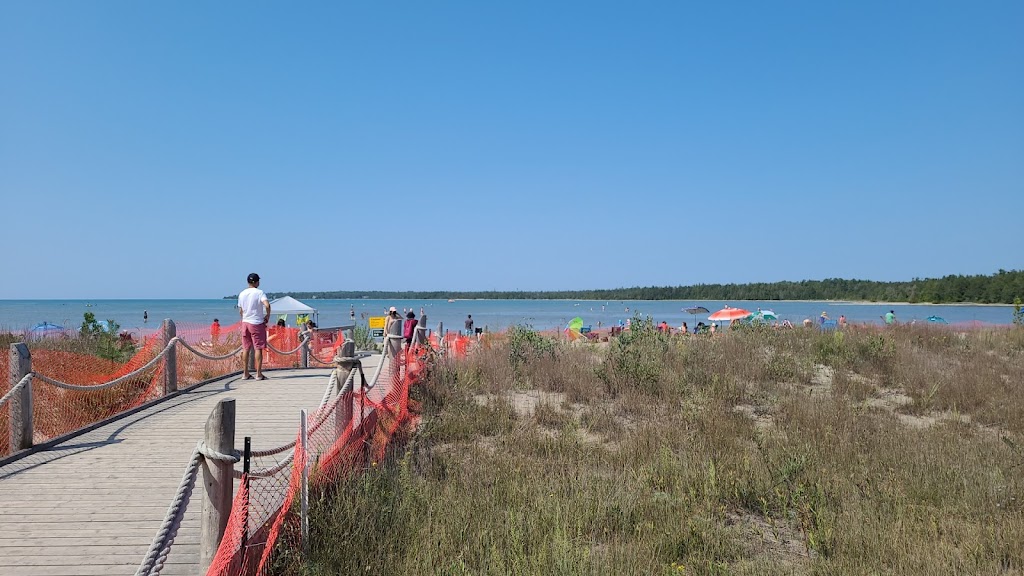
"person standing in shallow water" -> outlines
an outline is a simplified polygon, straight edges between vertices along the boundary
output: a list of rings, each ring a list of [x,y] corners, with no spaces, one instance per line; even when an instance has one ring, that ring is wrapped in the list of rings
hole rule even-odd
[[[893,310],[891,310],[882,317],[886,325],[891,325],[895,323],[895,315]]]
[[[471,314],[468,314],[464,324],[466,332],[466,335],[472,335],[474,327],[474,322],[472,318]]]
[[[144,310],[143,315],[143,319],[144,323],[148,322],[148,311]]]

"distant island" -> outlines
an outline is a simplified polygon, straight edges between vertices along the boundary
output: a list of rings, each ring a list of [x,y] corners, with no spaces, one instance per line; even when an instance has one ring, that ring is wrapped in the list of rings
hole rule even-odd
[[[951,275],[936,279],[916,279],[899,282],[882,282],[863,280],[831,279],[739,284],[702,284],[672,287],[648,287],[563,291],[364,291],[357,290],[304,292],[273,292],[268,294],[272,299],[286,295],[301,299],[511,299],[640,300],[747,300],[770,301],[797,300],[826,300],[949,304],[953,303],[1012,304],[1018,298],[1024,298],[1024,271],[1000,270],[993,275]]]

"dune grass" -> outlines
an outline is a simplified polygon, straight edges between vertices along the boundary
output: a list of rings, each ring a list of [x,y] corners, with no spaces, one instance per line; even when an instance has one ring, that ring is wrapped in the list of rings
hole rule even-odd
[[[825,333],[814,330],[743,330],[706,337],[666,337],[641,320],[629,332],[607,344],[569,345],[520,327],[476,350],[467,360],[441,360],[415,393],[424,413],[419,431],[390,458],[343,482],[335,493],[314,502],[309,556],[282,564],[283,574],[1017,574],[1024,572],[1024,329],[961,333],[923,326]]]

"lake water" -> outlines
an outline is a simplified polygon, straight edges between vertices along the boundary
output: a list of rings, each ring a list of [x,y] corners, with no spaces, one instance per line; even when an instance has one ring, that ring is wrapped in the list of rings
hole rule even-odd
[[[728,305],[754,311],[760,308],[776,312],[780,319],[787,319],[796,324],[807,318],[816,319],[824,310],[833,320],[844,314],[850,322],[881,323],[880,316],[892,309],[900,322],[921,321],[932,315],[939,316],[951,323],[978,321],[988,324],[1011,324],[1013,306],[870,304],[841,302],[765,301],[616,301],[518,300],[459,300],[452,302],[441,300],[328,300],[310,299],[303,302],[318,310],[319,326],[326,328],[350,323],[350,308],[355,311],[357,323],[365,324],[367,317],[383,315],[388,307],[411,308],[419,315],[421,307],[428,316],[428,327],[436,330],[438,322],[443,322],[446,329],[462,329],[467,315],[472,314],[476,327],[500,330],[513,325],[528,325],[540,330],[564,326],[573,317],[580,316],[588,326],[609,326],[638,314],[677,326],[684,321],[693,327],[695,318],[681,310],[691,306],[704,306],[713,312]],[[157,330],[162,320],[167,317],[178,323],[210,323],[215,317],[228,326],[239,319],[234,300],[217,299],[201,300],[138,300],[0,300],[0,331],[20,332],[44,321],[76,329],[81,325],[84,312],[93,312],[98,320],[114,320],[124,329],[147,333]],[[696,316],[696,321],[708,321],[705,314]],[[290,326],[295,324],[293,316],[287,319]],[[148,322],[143,321],[144,310],[148,315]]]

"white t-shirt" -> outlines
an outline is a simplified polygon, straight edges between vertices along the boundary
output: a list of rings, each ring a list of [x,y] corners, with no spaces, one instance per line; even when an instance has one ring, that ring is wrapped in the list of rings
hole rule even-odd
[[[242,321],[251,324],[263,324],[265,317],[265,309],[261,302],[267,302],[267,297],[263,291],[254,287],[249,287],[240,293],[238,299],[238,305],[242,312]]]

